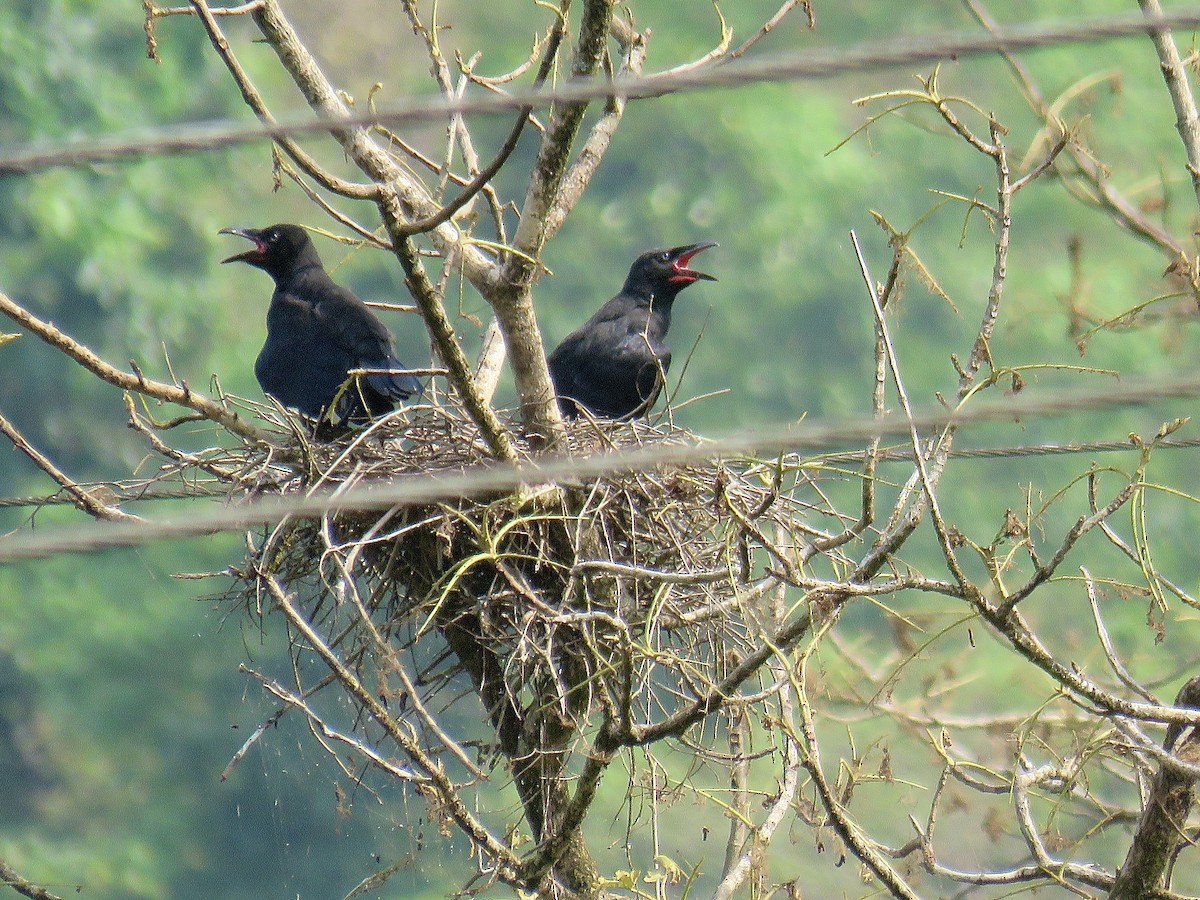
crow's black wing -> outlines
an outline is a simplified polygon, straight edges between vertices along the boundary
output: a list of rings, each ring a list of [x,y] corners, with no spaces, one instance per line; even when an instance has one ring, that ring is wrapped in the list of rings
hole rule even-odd
[[[317,417],[327,407],[346,378],[346,373],[354,364],[353,359],[331,335],[311,304],[286,291],[276,291],[268,315],[266,340],[256,361],[255,372],[262,389],[286,407],[294,408],[309,416]]]
[[[661,375],[670,365],[670,353],[663,345],[650,341],[636,316],[620,315],[610,318],[596,317],[567,337],[551,355],[549,362],[557,394],[586,408],[596,415],[611,418],[620,418],[634,414],[651,406],[661,388]],[[575,414],[574,404],[563,403],[567,415]]]
[[[332,340],[351,361],[348,368],[403,370],[407,367],[396,357],[392,335],[371,309],[350,291],[328,279],[315,306],[316,316]],[[393,401],[406,400],[422,392],[421,382],[414,375],[400,371],[366,376],[365,382],[383,397]]]

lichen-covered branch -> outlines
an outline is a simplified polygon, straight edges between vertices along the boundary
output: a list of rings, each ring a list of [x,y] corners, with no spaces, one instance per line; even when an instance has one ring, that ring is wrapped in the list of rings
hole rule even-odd
[[[1165,886],[1164,878],[1181,842],[1192,843],[1187,834],[1187,820],[1194,801],[1195,774],[1163,762],[1153,780],[1133,841],[1109,894],[1110,900],[1138,900]],[[1200,737],[1194,727],[1179,741],[1184,728],[1173,726],[1164,742],[1164,749],[1192,766],[1200,765]],[[1200,676],[1188,681],[1175,697],[1175,705],[1181,707],[1200,707]]]
[[[546,215],[545,238],[549,240],[555,236],[586,189],[599,166],[623,117],[626,102],[623,98],[613,97],[607,101],[603,114],[590,129],[577,157],[563,176],[560,189]],[[640,75],[648,48],[649,34],[635,32],[630,28],[615,27],[619,19],[613,18],[613,33],[621,44],[624,56],[621,67],[614,77],[618,78],[630,75]]]
[[[992,280],[980,327],[966,365],[960,374],[959,397],[966,396],[982,366],[991,363],[990,341],[999,315],[1007,273],[1007,264],[1012,224],[1012,205],[1013,189],[1006,148],[1003,143],[1001,129],[996,119],[989,120],[991,141],[988,154],[994,161],[997,179],[997,199]]]
[[[23,877],[1,859],[0,862],[0,883],[9,887],[31,900],[64,900],[59,896]]]
[[[583,121],[587,103],[564,103],[556,107],[538,152],[522,208],[520,223],[511,242],[516,253],[508,253],[499,287],[490,298],[504,337],[517,388],[522,421],[530,435],[550,445],[562,438],[562,424],[546,362],[545,353],[531,298],[532,285],[540,273],[540,258],[549,235],[550,213],[558,199],[574,143]],[[584,11],[572,67],[572,76],[578,78],[594,76],[599,69],[611,25],[615,0],[583,0]],[[564,2],[561,13],[565,17],[570,2]]]

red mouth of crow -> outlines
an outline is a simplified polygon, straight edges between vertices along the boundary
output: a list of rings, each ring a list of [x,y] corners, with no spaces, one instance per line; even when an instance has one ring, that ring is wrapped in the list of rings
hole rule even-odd
[[[266,258],[268,248],[266,243],[259,239],[248,235],[231,231],[227,233],[236,233],[254,242],[254,247],[241,253],[233,255],[223,260],[222,263],[228,263],[236,261],[242,261],[252,263],[263,262]]]
[[[677,283],[689,284],[701,279],[716,281],[715,277],[693,269],[689,265],[692,258],[704,250],[717,246],[716,242],[702,242],[684,249],[672,263],[673,274],[667,279],[671,283]]]

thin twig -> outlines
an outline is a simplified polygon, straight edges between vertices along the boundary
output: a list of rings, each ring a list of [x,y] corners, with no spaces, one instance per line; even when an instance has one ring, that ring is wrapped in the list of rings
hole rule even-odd
[[[893,384],[900,402],[902,412],[910,424],[910,437],[916,469],[944,557],[951,572],[965,596],[972,597],[974,590],[957,560],[949,531],[942,516],[936,492],[937,471],[926,464],[925,453],[915,422],[913,411],[902,381],[898,361],[888,328],[883,307],[868,269],[856,235],[852,229],[850,236],[872,304],[876,325],[880,334]],[[935,447],[937,457],[944,460],[951,434],[955,426],[950,422]]]
[[[1110,667],[1119,680],[1127,687],[1147,702],[1156,704],[1161,703],[1155,696],[1136,681],[1117,655],[1100,611],[1094,579],[1086,567],[1081,566],[1080,571],[1083,578],[1090,607],[1099,639]]]
[[[505,844],[493,836],[464,804],[454,784],[439,765],[402,729],[374,695],[336,655],[295,605],[292,597],[284,591],[274,576],[260,573],[260,579],[277,606],[365,711],[378,723],[428,782],[430,790],[436,792],[442,812],[450,816],[479,849],[486,852],[510,883],[515,883],[520,862]]]
[[[51,460],[33,446],[7,418],[0,414],[0,433],[9,438],[15,447],[23,453],[73,497],[78,508],[99,520],[112,521],[143,522],[141,517],[127,513],[103,501],[104,489],[88,491],[82,487],[54,464]]]

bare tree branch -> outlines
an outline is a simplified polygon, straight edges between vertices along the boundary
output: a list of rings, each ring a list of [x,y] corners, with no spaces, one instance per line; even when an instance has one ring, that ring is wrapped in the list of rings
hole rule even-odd
[[[1194,800],[1195,774],[1177,771],[1164,763],[1156,775],[1132,844],[1108,896],[1112,900],[1133,900],[1151,895],[1153,891],[1164,888],[1164,877],[1180,843],[1192,843],[1186,836],[1186,822]],[[1180,760],[1193,766],[1200,765],[1200,737],[1193,728],[1182,741],[1177,741],[1184,728],[1173,726],[1168,732],[1163,749],[1173,752]],[[1200,677],[1192,679],[1181,688],[1175,700],[1175,706],[1200,707]]]
[[[502,875],[506,875],[510,884],[515,881],[520,862],[503,843],[492,835],[463,804],[455,786],[438,763],[432,759],[409,735],[399,728],[395,720],[369,690],[365,688],[354,674],[335,654],[296,606],[294,600],[280,585],[275,577],[264,573],[258,576],[277,607],[337,676],[341,683],[364,707],[419,771],[437,797],[442,809],[468,834],[479,848],[487,852]]]
[[[240,91],[245,102],[264,124],[271,125],[277,124],[261,95],[232,51],[214,15],[206,0],[189,0],[191,7],[202,23],[218,56],[224,61]],[[326,170],[290,137],[281,136],[275,141],[298,166],[328,190],[347,198],[371,200],[377,196],[378,186],[373,184],[356,184],[334,176]],[[254,13],[261,7],[261,1],[244,5],[236,10],[222,9],[219,13],[228,14]]]
[[[5,862],[0,859],[0,883],[12,887],[15,891],[32,900],[64,900],[60,897],[26,879],[20,875]]]
[[[124,512],[104,501],[105,490],[88,490],[82,487],[59,468],[47,457],[31,444],[7,418],[0,414],[0,433],[8,437],[15,447],[23,453],[73,497],[77,507],[97,519],[111,521],[143,521],[140,517]]]
[[[347,121],[346,125],[325,126],[359,168],[378,186],[387,185],[393,189],[408,215],[430,216],[437,214],[437,207],[427,189],[391,158],[384,148],[378,145],[368,128],[354,123],[349,111],[333,86],[306,48],[275,0],[264,0],[251,14],[264,36],[314,111],[327,122]],[[494,261],[474,247],[463,244],[460,232],[448,222],[433,229],[429,234],[444,253],[455,247],[460,254],[463,270],[469,280],[486,295],[496,275]]]
[[[1200,119],[1183,60],[1180,56],[1169,27],[1155,24],[1152,28],[1150,34],[1160,60],[1161,70],[1177,116],[1176,125],[1187,155],[1187,167],[1198,203],[1200,205]],[[1163,11],[1158,0],[1138,0],[1139,6],[1150,23],[1159,23],[1163,18]]]
[[[68,336],[50,323],[42,320],[0,292],[0,312],[33,333],[50,346],[66,355],[102,380],[121,389],[192,409],[243,439],[254,442],[270,443],[268,436],[223,405],[201,394],[194,393],[185,383],[179,386],[156,382],[145,378],[141,373],[131,374],[114,368],[86,347]]]
[[[516,460],[516,453],[506,431],[485,397],[478,391],[470,366],[441,302],[428,278],[410,238],[400,230],[391,231],[394,248],[406,274],[406,281],[422,312],[440,357],[450,372],[451,380],[497,458],[511,462]],[[395,215],[388,218],[389,229],[400,227]]]

